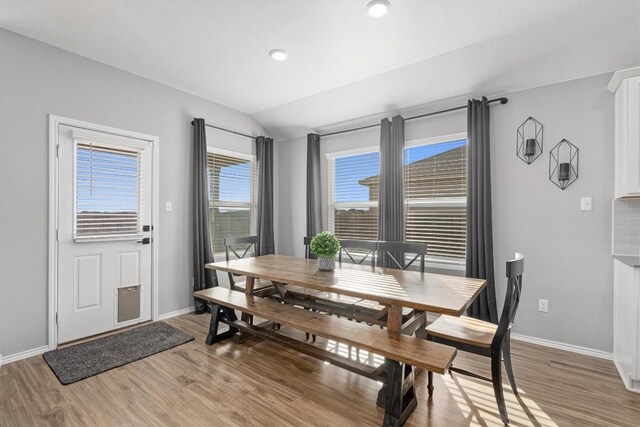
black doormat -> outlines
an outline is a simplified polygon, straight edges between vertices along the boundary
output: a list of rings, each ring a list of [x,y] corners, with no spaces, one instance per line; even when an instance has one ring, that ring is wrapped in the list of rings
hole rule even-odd
[[[157,322],[147,325],[64,348],[43,353],[43,357],[63,385],[70,384],[124,365],[183,344],[192,341],[193,337],[163,322]]]

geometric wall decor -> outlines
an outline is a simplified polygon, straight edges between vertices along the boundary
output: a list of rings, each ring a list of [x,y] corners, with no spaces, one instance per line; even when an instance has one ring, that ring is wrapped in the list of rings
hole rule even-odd
[[[562,139],[549,153],[549,180],[563,190],[578,179],[579,155],[579,149],[574,145],[565,139]]]
[[[518,157],[526,163],[530,164],[538,158],[543,153],[543,125],[534,118],[530,116],[518,127],[517,132],[516,152]]]

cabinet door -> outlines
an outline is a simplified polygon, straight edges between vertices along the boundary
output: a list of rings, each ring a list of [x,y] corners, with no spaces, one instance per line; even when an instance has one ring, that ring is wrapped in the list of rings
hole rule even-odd
[[[623,98],[622,112],[624,125],[622,126],[623,138],[626,139],[627,151],[627,194],[634,195],[640,194],[640,77],[633,77],[624,82],[625,86],[621,89],[625,92]]]

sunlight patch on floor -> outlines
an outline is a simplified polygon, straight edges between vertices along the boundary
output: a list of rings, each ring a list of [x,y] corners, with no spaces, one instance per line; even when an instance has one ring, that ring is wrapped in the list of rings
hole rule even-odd
[[[384,363],[385,359],[384,357],[349,345],[337,342],[333,340],[327,340],[325,349],[330,352],[334,353],[346,358],[376,367]]]
[[[470,426],[484,426],[503,425],[499,413],[491,383],[464,377],[460,375],[453,374],[442,377],[450,393],[460,410],[468,421]],[[559,427],[556,423],[529,397],[520,388],[518,397],[513,394],[508,384],[504,384],[504,394],[510,426],[514,427],[525,426],[548,427]],[[438,394],[437,386],[433,394]]]

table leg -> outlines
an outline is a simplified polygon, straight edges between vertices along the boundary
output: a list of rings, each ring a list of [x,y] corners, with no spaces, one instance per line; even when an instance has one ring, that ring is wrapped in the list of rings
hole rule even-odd
[[[247,276],[245,283],[245,295],[252,295],[254,290],[255,278]],[[241,343],[245,341],[245,340],[249,338],[250,334],[245,333],[238,331],[234,338],[234,343]],[[250,324],[253,324],[253,316],[246,313],[241,313],[241,320]]]
[[[402,306],[393,305],[388,308],[387,319],[387,330],[391,332],[401,332],[402,320]]]
[[[227,331],[222,333],[218,333],[220,318],[221,315],[225,316],[228,320],[232,321],[237,320],[235,313],[232,309],[215,304],[210,304],[211,312],[211,318],[208,335],[206,339],[206,344],[210,345],[232,337],[237,333],[237,329],[231,328]]]
[[[387,330],[389,331],[402,332],[402,306],[393,306],[393,305],[388,308],[387,321]],[[386,407],[386,403],[393,392],[389,391],[390,378],[390,374],[387,369],[388,369],[387,362],[394,362],[387,359],[385,363],[387,375],[387,379],[384,381],[383,385],[379,391],[377,398],[377,406],[382,407]],[[417,316],[425,315],[422,313],[416,313]],[[426,323],[426,315],[424,318]],[[413,370],[411,374],[413,378]]]
[[[254,286],[255,282],[255,278],[253,277],[246,277],[245,288],[245,293],[250,295],[253,294]]]
[[[255,277],[248,277],[246,278],[245,287],[245,294],[248,295],[252,295],[254,290],[255,281]],[[249,315],[245,313],[242,313],[241,320],[242,320],[248,323],[253,324],[253,316]]]
[[[385,363],[387,366],[387,380],[388,388],[385,399],[385,411],[383,425],[385,427],[394,427],[403,425],[413,410],[417,405],[413,380],[413,368],[409,365],[387,359]]]

